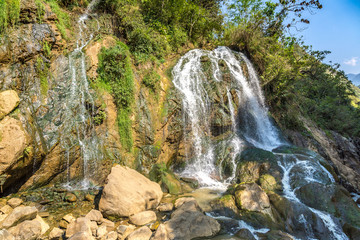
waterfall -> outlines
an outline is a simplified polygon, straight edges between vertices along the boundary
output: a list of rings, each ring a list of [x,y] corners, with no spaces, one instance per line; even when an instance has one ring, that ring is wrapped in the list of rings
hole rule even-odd
[[[268,111],[265,105],[264,99],[256,73],[250,62],[245,55],[236,53],[225,47],[219,47],[213,51],[209,51],[196,49],[189,52],[182,57],[173,69],[173,82],[175,86],[183,96],[182,101],[185,121],[190,125],[191,130],[185,129],[186,135],[186,141],[191,142],[191,158],[192,163],[188,165],[182,174],[186,176],[196,177],[203,186],[224,187],[224,183],[231,183],[231,177],[222,182],[218,181],[216,175],[219,175],[217,168],[214,163],[214,141],[209,138],[211,134],[211,121],[210,114],[212,106],[211,95],[212,88],[211,81],[216,82],[224,82],[223,87],[228,86],[226,93],[227,105],[231,116],[232,126],[234,134],[232,139],[228,140],[233,147],[232,162],[235,168],[235,158],[240,152],[244,145],[251,145],[268,150],[272,150],[282,144],[277,131],[271,122],[267,114]],[[233,102],[230,95],[230,86],[238,96],[238,102],[236,103],[240,108],[241,115],[240,124],[237,124]],[[225,82],[221,68],[225,66],[228,70],[231,78],[231,84]],[[203,69],[202,62],[205,56],[210,63],[210,72]],[[248,77],[243,70],[242,63],[245,64],[248,71]],[[236,131],[240,125],[240,132]]]
[[[239,154],[247,147],[252,147],[272,151],[282,172],[282,178],[283,196],[296,205],[298,216],[298,222],[303,225],[303,232],[307,239],[316,239],[314,231],[311,226],[311,216],[316,215],[326,228],[326,239],[348,240],[338,220],[328,213],[308,206],[297,197],[296,192],[299,188],[311,183],[319,183],[323,185],[334,186],[335,182],[334,178],[320,163],[319,156],[309,151],[294,153],[283,152],[279,146],[288,144],[283,142],[279,133],[269,117],[268,112],[257,74],[253,66],[244,54],[234,52],[225,47],[219,47],[212,51],[200,50],[196,49],[189,52],[182,57],[173,69],[173,83],[182,96],[182,105],[184,124],[184,142],[188,145],[186,153],[188,164],[180,174],[189,177],[196,178],[202,187],[216,188],[225,190],[235,177],[235,172]],[[217,156],[217,149],[219,145],[230,149],[230,159],[226,164],[231,165],[232,173],[228,176],[224,176],[221,171],[224,159],[220,163],[216,162]],[[213,125],[213,116],[224,114],[223,119],[229,118],[231,122],[230,134],[222,134],[222,130],[214,136]],[[256,229],[240,219],[239,226],[234,231],[246,228],[257,238],[256,233],[266,233],[269,229]],[[225,216],[218,216],[208,213],[208,215],[220,220],[229,218]],[[358,199],[357,195],[353,194],[354,199]],[[207,67],[203,64],[207,62]]]
[[[79,148],[80,155],[83,165],[83,179],[75,188],[90,188],[90,179],[96,167],[96,162],[102,158],[101,152],[98,150],[101,145],[94,128],[92,117],[94,110],[94,100],[89,88],[89,84],[86,73],[86,69],[85,54],[83,50],[93,38],[93,33],[89,31],[86,23],[89,18],[89,13],[98,1],[99,0],[93,0],[88,6],[84,14],[79,17],[78,24],[78,33],[75,50],[69,54],[68,61],[70,76],[70,90],[63,104],[65,111],[63,112],[64,120],[61,129],[60,140],[60,144],[66,151],[68,153]],[[68,180],[68,186],[70,186],[69,178]],[[67,166],[67,171],[69,171],[69,166]]]
[[[93,0],[89,5],[84,14],[80,16],[77,23],[78,27],[75,48],[67,57],[61,56],[57,59],[59,68],[60,75],[53,79],[52,86],[49,90],[45,103],[46,104],[40,108],[44,110],[39,112],[38,121],[47,149],[52,149],[57,146],[61,149],[60,157],[63,165],[60,169],[65,169],[66,177],[64,180],[68,188],[85,189],[91,187],[91,180],[94,175],[97,163],[103,158],[101,148],[101,142],[96,134],[93,119],[95,113],[94,94],[90,88],[86,73],[87,72],[84,49],[93,38],[93,27],[88,26],[91,18],[90,12],[98,0]],[[74,174],[70,172],[70,167],[76,159],[80,159],[80,169]]]

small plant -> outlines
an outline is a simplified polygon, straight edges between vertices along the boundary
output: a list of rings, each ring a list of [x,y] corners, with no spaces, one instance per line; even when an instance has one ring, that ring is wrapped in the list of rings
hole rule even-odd
[[[160,81],[160,76],[156,71],[152,70],[144,76],[142,83],[154,93],[156,94],[158,92]]]
[[[49,59],[50,57],[51,59],[51,47],[48,42],[44,41],[43,45],[43,49],[45,57]]]
[[[1,34],[5,33],[8,27],[8,26],[13,27],[19,21],[20,13],[20,0],[0,0],[0,34]]]
[[[66,32],[66,29],[70,29],[71,27],[71,22],[70,17],[68,13],[61,9],[56,0],[47,0],[48,4],[49,4],[51,9],[56,15],[58,20],[56,24],[56,25],[60,32],[62,37],[66,40],[70,39]]]
[[[44,4],[42,0],[35,0],[35,4],[37,9],[37,18],[38,22],[42,23],[42,21],[44,17],[45,13],[45,9]]]
[[[106,118],[106,116],[107,116],[105,111],[104,110],[100,110],[93,118],[93,120],[96,126],[101,125]]]

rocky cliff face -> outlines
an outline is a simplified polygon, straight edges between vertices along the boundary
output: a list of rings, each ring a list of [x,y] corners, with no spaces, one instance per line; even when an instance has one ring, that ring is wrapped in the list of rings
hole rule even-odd
[[[58,27],[58,17],[47,3],[36,4],[34,0],[21,1],[20,21],[14,29],[9,29],[0,39],[0,100],[0,117],[1,143],[3,147],[0,153],[4,158],[0,173],[2,190],[4,194],[16,191],[39,187],[51,183],[62,183],[83,178],[85,170],[84,157],[86,153],[80,145],[72,140],[66,140],[74,143],[70,150],[64,143],[61,135],[72,134],[75,125],[66,123],[66,111],[78,111],[69,107],[66,102],[70,91],[73,70],[71,64],[81,56],[76,56],[74,61],[69,54],[76,48],[76,33],[81,23],[76,21],[81,16],[73,12],[68,12],[72,25],[69,29],[60,31]],[[147,173],[157,163],[163,163],[176,169],[183,167],[185,163],[185,148],[188,147],[183,133],[190,127],[185,125],[181,108],[182,103],[179,94],[171,83],[171,69],[181,54],[174,54],[166,59],[165,63],[144,63],[133,65],[135,92],[135,100],[130,118],[132,122],[131,134],[133,139],[133,147],[129,152],[121,143],[121,137],[118,130],[118,110],[113,97],[109,92],[94,88],[87,92],[92,102],[85,102],[85,110],[90,117],[89,128],[83,133],[92,136],[89,130],[93,124],[98,141],[92,148],[91,153],[96,152],[95,162],[90,167],[93,174],[91,179],[94,184],[103,185],[113,163],[121,163]],[[94,36],[84,48],[87,80],[91,85],[98,76],[98,56],[102,48],[108,48],[116,45],[116,26],[112,25],[111,15],[94,15],[88,17],[86,31],[91,31]],[[227,98],[225,89],[214,81],[211,86],[214,94],[211,98],[214,106],[209,113],[211,117],[211,130],[214,141],[226,138],[231,130],[231,118],[229,110],[225,108]],[[153,70],[160,76],[156,93],[144,83],[144,77]],[[203,67],[208,69],[210,63],[204,58]],[[9,141],[13,136],[19,136],[15,139]],[[234,99],[236,94],[232,93]]]
[[[360,191],[360,141],[358,138],[350,139],[352,138],[347,138],[333,131],[326,133],[312,122],[308,119],[302,118],[301,120],[308,132],[308,134],[302,134],[298,132],[289,130],[285,130],[285,132],[291,142],[298,146],[310,149],[317,152],[332,164],[340,178],[340,182],[350,191],[354,191],[356,192]]]
[[[9,189],[18,189],[32,174],[41,163],[48,150],[43,143],[41,134],[34,116],[41,111],[41,102],[46,101],[46,97],[41,95],[41,86],[39,73],[44,71],[45,63],[56,65],[56,59],[63,57],[61,52],[66,46],[56,25],[56,16],[47,5],[41,21],[38,17],[37,7],[34,1],[21,1],[20,10],[20,24],[7,33],[0,37],[0,85],[2,100],[1,118],[7,115],[1,122],[1,150],[3,164],[1,168],[1,179],[2,191],[6,191]],[[52,48],[51,53],[55,53],[53,62],[49,58],[46,46]],[[43,85],[51,85],[51,79],[44,75]]]

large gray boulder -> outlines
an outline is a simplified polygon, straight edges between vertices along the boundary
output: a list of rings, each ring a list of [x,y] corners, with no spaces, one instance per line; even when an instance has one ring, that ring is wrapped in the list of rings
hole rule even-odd
[[[99,203],[99,209],[103,214],[105,216],[128,217],[131,215],[150,209],[156,208],[160,202],[163,194],[159,184],[151,181],[136,171],[135,170],[118,165],[113,167],[107,179],[106,185],[105,185],[102,196]]]
[[[167,237],[162,230],[161,237],[164,239],[191,239],[203,237],[211,237],[216,235],[220,230],[220,224],[214,219],[204,214],[196,202],[190,201],[182,204],[177,210],[173,212],[169,221],[165,222],[165,228],[167,233]]]

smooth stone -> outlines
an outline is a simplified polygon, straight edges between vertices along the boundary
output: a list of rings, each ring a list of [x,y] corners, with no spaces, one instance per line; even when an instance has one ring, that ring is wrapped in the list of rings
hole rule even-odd
[[[127,238],[126,237],[134,231],[135,231],[136,227],[133,225],[119,225],[116,230],[120,237],[118,237],[122,240]]]
[[[43,228],[41,224],[38,220],[34,219],[32,220],[27,220],[18,224],[15,226],[9,229],[9,232],[16,238],[14,239],[34,240],[39,238],[42,234],[42,230]]]
[[[85,216],[85,217],[89,219],[91,221],[102,222],[100,221],[104,218],[103,217],[100,211],[93,209]]]
[[[192,197],[184,197],[177,199],[175,202],[175,208],[179,208],[181,206],[185,203],[190,202],[195,202],[196,204],[196,199]]]
[[[166,228],[164,224],[160,224],[156,231],[154,236],[150,239],[153,240],[169,240],[168,234],[167,233]]]
[[[106,226],[101,226],[97,229],[96,233],[96,237],[101,238],[107,234],[108,232]]]
[[[109,232],[106,236],[105,239],[106,240],[117,240],[118,238],[118,234],[114,231]]]
[[[68,202],[76,202],[77,200],[77,198],[75,194],[71,193],[67,193],[64,198],[64,200],[66,200]]]
[[[63,233],[64,235],[64,230],[60,229],[61,228],[54,227],[49,234],[49,239],[52,240],[58,240],[62,239]]]
[[[151,211],[145,211],[133,215],[129,217],[131,223],[136,225],[138,226],[142,226],[148,224],[152,222],[155,222],[157,218],[155,212]]]
[[[85,231],[86,232],[78,232],[69,238],[68,240],[95,240],[95,239],[90,233]]]
[[[64,216],[63,217],[62,219],[66,221],[68,223],[70,223],[76,220],[76,219],[72,214],[68,214]]]
[[[149,240],[152,235],[152,232],[148,227],[144,226],[140,228],[131,233],[126,239],[129,240]]]
[[[23,203],[23,200],[19,198],[12,198],[8,200],[7,203],[10,207],[15,208],[19,206]]]
[[[14,236],[7,231],[9,230],[3,229],[1,230],[0,231],[0,240],[15,240]]]
[[[88,219],[84,217],[80,217],[82,218],[78,218],[74,221],[68,224],[65,236],[68,238],[79,232],[84,232],[92,236],[91,225],[91,221]]]
[[[13,208],[8,205],[3,206],[0,210],[0,212],[4,213],[5,214],[10,214],[13,210]]]
[[[204,214],[201,209],[198,205],[196,201],[188,201],[184,203],[176,210],[171,214],[171,219],[165,223],[166,233],[167,231],[169,239],[189,239],[205,237],[211,237],[216,235],[220,230],[220,224],[214,219]]]
[[[165,212],[172,211],[174,207],[174,204],[170,203],[161,203],[157,208],[157,210],[161,212]]]

